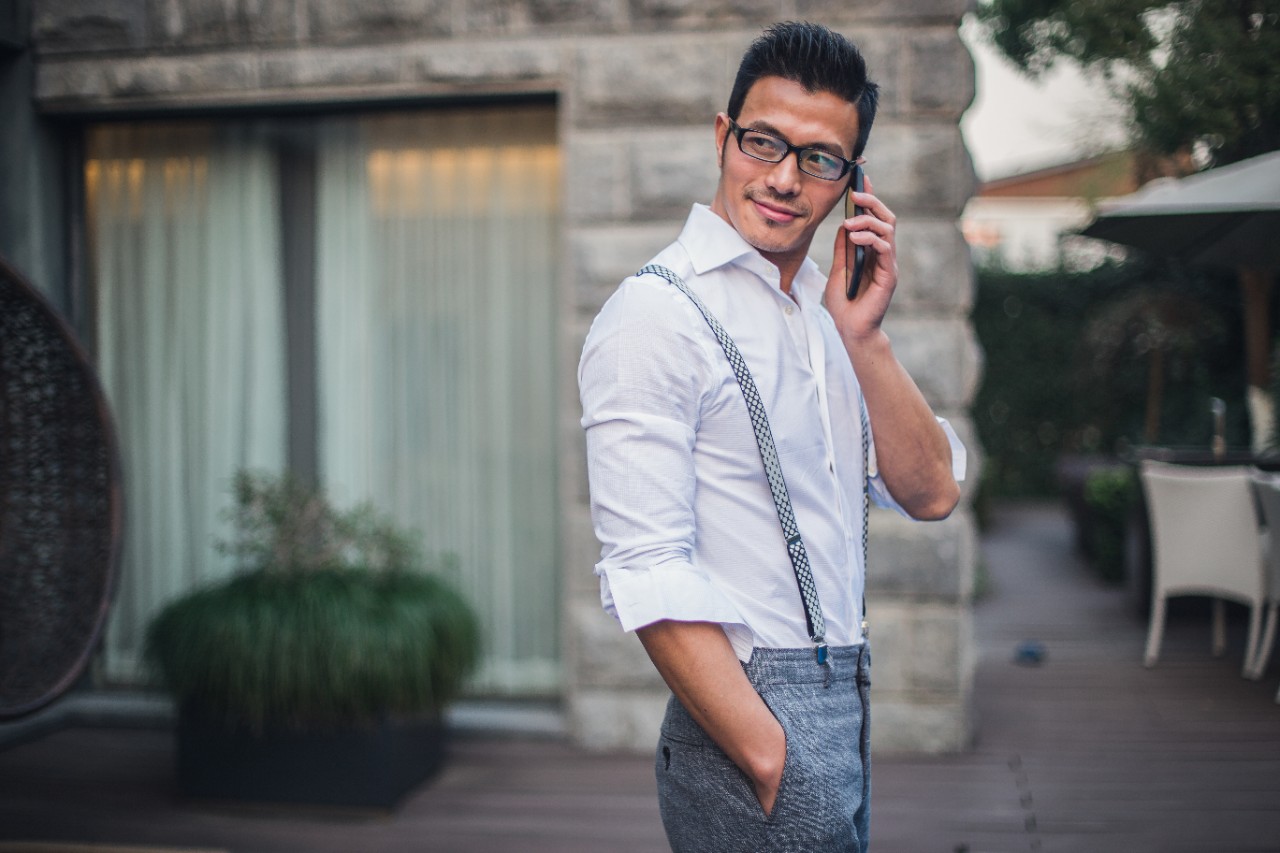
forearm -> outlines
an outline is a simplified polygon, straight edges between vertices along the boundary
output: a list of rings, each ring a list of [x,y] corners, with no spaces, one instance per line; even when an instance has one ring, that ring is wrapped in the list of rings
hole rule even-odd
[[[673,693],[690,715],[744,773],[752,780],[764,811],[771,811],[786,756],[785,736],[781,726],[752,686],[720,625],[714,623],[662,621],[643,627],[636,632],[654,664]]]
[[[959,501],[960,491],[953,475],[950,445],[944,432],[918,387],[893,353],[887,336],[878,331],[864,339],[847,338],[845,342],[864,396],[872,426],[879,472],[888,490],[907,513],[918,519],[938,519],[946,517]]]

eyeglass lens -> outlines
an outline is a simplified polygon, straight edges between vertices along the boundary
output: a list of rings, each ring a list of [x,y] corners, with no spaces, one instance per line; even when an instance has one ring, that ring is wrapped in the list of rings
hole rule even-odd
[[[768,162],[780,162],[792,150],[797,151],[799,168],[806,173],[825,180],[836,180],[846,172],[846,161],[821,150],[813,148],[797,148],[776,137],[758,131],[741,130],[738,141],[740,150],[753,158]]]

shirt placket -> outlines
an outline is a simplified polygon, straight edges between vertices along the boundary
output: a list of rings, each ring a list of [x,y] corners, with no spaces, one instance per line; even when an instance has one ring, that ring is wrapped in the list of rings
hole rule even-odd
[[[825,456],[824,463],[835,487],[841,517],[847,528],[852,521],[835,466],[834,442],[826,380],[826,361],[823,335],[813,315],[816,309],[812,307],[806,309],[797,305],[794,315],[796,326],[793,336],[802,352],[806,353],[808,367],[816,385]]]

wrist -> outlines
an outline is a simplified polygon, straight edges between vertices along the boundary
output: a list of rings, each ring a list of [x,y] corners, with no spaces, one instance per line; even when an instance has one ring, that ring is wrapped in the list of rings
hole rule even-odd
[[[842,333],[841,338],[851,358],[856,362],[866,359],[876,359],[882,356],[891,355],[892,351],[889,339],[883,329],[878,326],[873,329],[862,332],[849,331]]]
[[[743,768],[755,784],[774,791],[780,783],[785,763],[787,750],[785,733],[775,718],[774,725],[767,728],[765,736],[761,737],[747,756],[747,767]]]

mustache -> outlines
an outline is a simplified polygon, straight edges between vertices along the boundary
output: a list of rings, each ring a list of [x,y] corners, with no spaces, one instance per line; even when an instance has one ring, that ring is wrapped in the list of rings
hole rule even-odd
[[[749,188],[743,192],[746,200],[761,202],[798,216],[807,216],[811,211],[804,204],[797,204],[798,200],[794,197],[783,196],[767,188]]]

